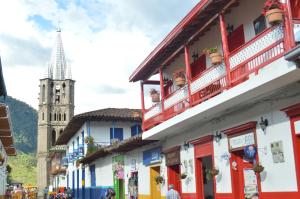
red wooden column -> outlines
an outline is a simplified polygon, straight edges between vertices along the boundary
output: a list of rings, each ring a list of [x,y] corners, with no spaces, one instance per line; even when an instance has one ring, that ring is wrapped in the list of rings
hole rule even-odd
[[[141,100],[142,114],[142,120],[144,121],[145,108],[144,97],[144,85],[143,81],[140,82],[141,94]],[[142,124],[143,130],[144,131],[145,130]]]
[[[163,67],[161,66],[159,70],[160,79],[160,83],[161,97],[161,103],[162,113],[164,113],[164,97],[165,99],[164,86],[163,71]]]
[[[293,30],[292,12],[291,7],[290,0],[286,0],[284,15],[285,21],[284,19],[285,32],[286,46],[286,50],[289,50],[295,46],[295,40]]]
[[[185,57],[185,61],[186,73],[188,85],[188,94],[189,98],[190,106],[193,104],[191,95],[191,91],[190,87],[191,83],[191,73],[190,60],[190,56],[189,47],[187,46],[184,47]]]
[[[222,42],[223,53],[224,57],[224,61],[226,69],[226,73],[227,73],[226,77],[227,83],[227,87],[230,88],[231,84],[230,66],[229,57],[229,52],[228,41],[227,34],[226,25],[224,17],[224,14],[220,14],[219,16],[220,26]]]

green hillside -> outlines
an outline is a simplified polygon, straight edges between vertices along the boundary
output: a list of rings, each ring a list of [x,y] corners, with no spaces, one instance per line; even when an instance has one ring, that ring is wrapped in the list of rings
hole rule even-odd
[[[37,111],[33,108],[27,104],[21,101],[8,96],[5,100],[1,98],[0,102],[3,102],[9,106],[11,117],[13,129],[14,137],[14,144],[17,150],[26,153],[34,153],[36,152],[37,142]]]
[[[8,162],[12,169],[10,176],[11,179],[17,181],[22,182],[25,184],[29,184],[36,185],[36,154],[35,156],[37,145],[37,111],[27,104],[21,101],[8,96],[5,100],[1,97],[0,102],[3,102],[9,106],[13,128],[14,144],[17,150],[17,157],[10,157]]]
[[[11,175],[10,173],[10,178],[15,181],[22,182],[26,185],[30,184],[31,185],[36,185],[36,159],[35,155],[31,154],[28,154],[18,151],[18,153],[16,157],[9,157],[8,161],[10,166],[11,166],[12,170]]]

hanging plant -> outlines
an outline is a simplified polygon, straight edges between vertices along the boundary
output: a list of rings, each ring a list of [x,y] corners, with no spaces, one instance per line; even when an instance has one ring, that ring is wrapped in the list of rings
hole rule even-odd
[[[187,173],[182,173],[180,176],[181,179],[186,179],[187,177]]]
[[[205,170],[206,174],[206,179],[209,181],[210,180],[215,176],[219,174],[219,170],[215,168],[211,168],[213,169],[207,169]]]
[[[4,164],[5,160],[4,156],[0,153],[0,166],[2,166]]]
[[[262,172],[263,170],[264,172],[264,167],[259,163],[257,163],[253,165],[253,171],[258,174]]]
[[[162,184],[164,180],[162,176],[159,175],[155,177],[155,181],[157,185],[160,184]]]

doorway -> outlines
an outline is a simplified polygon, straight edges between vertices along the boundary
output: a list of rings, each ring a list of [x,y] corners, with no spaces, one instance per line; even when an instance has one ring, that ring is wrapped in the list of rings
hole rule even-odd
[[[116,199],[125,199],[125,193],[124,189],[125,189],[124,179],[119,179],[115,177],[114,178],[114,189],[116,193]]]
[[[211,176],[209,176],[209,172],[213,167],[213,160],[211,155],[207,156],[206,156],[199,158],[196,159],[196,167],[197,191],[198,198],[209,199],[213,199],[215,198],[214,191],[214,178]]]
[[[238,151],[232,152],[231,162],[232,168],[232,178],[233,192],[234,198],[238,199],[241,198],[245,198],[246,195],[255,196],[261,195],[260,194],[260,187],[258,174],[256,174],[253,170],[253,166],[256,160],[258,159],[250,160],[246,158],[245,157],[243,149]]]
[[[179,164],[177,165],[168,166],[167,173],[168,171],[168,185],[173,184],[174,186],[174,190],[178,191],[179,195],[181,195],[181,187],[180,170],[180,166]]]
[[[150,170],[150,187],[151,193],[149,194],[151,194],[150,198],[153,199],[159,199],[161,198],[161,194],[160,185],[157,184],[155,180],[156,177],[160,175],[160,166],[155,166],[157,167],[151,167]]]

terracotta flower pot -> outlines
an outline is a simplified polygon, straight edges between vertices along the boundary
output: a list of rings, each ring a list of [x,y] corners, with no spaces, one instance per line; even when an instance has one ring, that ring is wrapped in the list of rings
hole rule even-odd
[[[180,87],[181,87],[185,85],[185,78],[181,77],[176,77],[178,78],[175,78],[176,85]]]
[[[222,56],[217,52],[216,53],[212,53],[210,54],[211,62],[213,65],[221,64],[222,60]]]
[[[153,93],[155,94],[151,94],[152,102],[159,102],[160,101],[160,97],[158,93]]]
[[[260,172],[264,171],[264,167],[263,166],[259,164],[255,164],[253,167],[254,172],[257,173],[262,173]]]
[[[270,24],[274,24],[279,23],[283,21],[283,11],[281,9],[275,8],[276,9],[272,9],[266,12],[266,17],[268,21]]]

